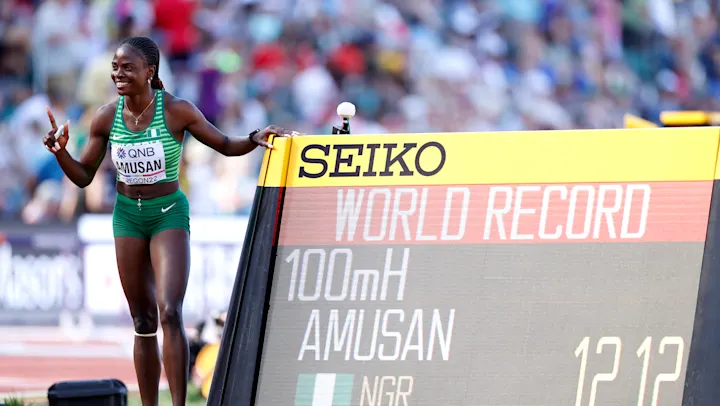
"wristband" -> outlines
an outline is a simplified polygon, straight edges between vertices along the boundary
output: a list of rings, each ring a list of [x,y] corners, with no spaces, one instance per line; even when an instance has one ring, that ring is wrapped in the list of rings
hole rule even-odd
[[[253,143],[256,145],[260,145],[253,139],[254,135],[255,135],[261,131],[260,129],[257,129],[253,131],[248,135],[248,139]]]

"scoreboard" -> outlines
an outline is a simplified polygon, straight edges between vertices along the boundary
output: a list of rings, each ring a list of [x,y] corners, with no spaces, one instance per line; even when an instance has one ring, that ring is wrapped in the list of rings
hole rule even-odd
[[[655,405],[713,405],[719,393],[718,294],[714,193],[720,133],[714,128],[671,128],[661,129],[591,131],[315,136],[274,139],[274,149],[266,153],[208,405],[306,406]]]

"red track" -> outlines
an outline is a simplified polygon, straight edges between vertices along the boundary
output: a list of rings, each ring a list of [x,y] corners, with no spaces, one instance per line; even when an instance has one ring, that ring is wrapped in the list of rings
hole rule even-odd
[[[42,398],[53,383],[66,380],[83,380],[115,378],[124,382],[130,390],[135,390],[137,383],[132,358],[132,331],[123,329],[118,333],[112,335],[123,339],[93,338],[75,339],[65,336],[57,329],[19,329],[2,327],[0,335],[0,399],[7,394],[18,394]]]
[[[45,392],[53,383],[64,380],[76,380],[114,378],[120,379],[127,385],[136,385],[136,381],[132,360],[115,359],[111,358],[77,359],[54,357],[33,358],[21,357],[0,357],[0,364],[3,370],[0,374],[0,393],[18,392],[33,393]]]

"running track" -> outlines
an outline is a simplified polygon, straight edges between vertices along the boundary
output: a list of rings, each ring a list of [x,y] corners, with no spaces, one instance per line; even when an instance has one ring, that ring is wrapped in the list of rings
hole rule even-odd
[[[48,387],[57,381],[115,378],[124,382],[132,392],[137,389],[137,385],[132,358],[132,347],[133,337],[131,329],[118,328],[92,331],[92,333],[74,337],[59,328],[42,328],[36,327],[26,328],[0,327],[0,399],[10,394],[31,397],[46,397]],[[161,385],[165,386],[164,377]]]

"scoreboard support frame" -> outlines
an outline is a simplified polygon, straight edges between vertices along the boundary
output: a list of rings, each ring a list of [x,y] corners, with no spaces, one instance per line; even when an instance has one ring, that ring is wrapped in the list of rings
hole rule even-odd
[[[242,252],[230,302],[207,404],[209,406],[251,406],[255,403],[270,297],[269,292],[272,284],[281,216],[285,190],[284,184],[291,143],[282,138],[271,139],[268,141],[274,148],[265,154],[263,164],[250,215]]]

